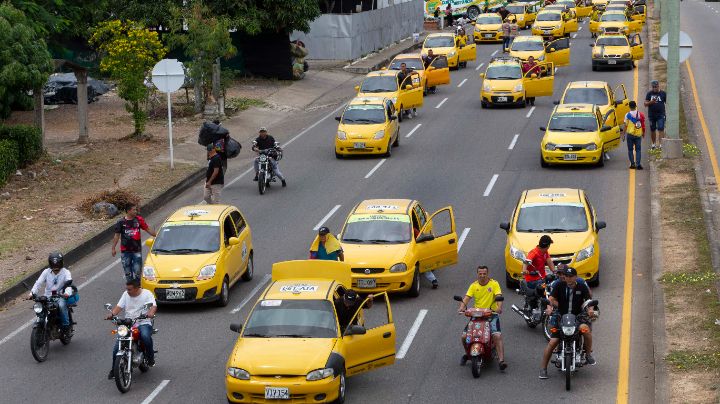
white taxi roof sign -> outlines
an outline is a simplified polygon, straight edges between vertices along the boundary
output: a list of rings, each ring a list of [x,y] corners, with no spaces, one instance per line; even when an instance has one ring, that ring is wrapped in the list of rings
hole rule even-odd
[[[272,281],[296,279],[298,285],[302,284],[311,285],[313,282],[302,281],[315,279],[334,280],[348,288],[352,287],[351,272],[351,265],[343,262],[324,260],[295,260],[279,262],[272,265]]]
[[[564,197],[567,195],[564,193],[542,193],[538,194],[539,197],[548,198],[557,198]]]
[[[393,205],[373,204],[375,205],[367,205],[366,208],[368,210],[375,210],[379,211],[390,210],[396,210],[400,209],[398,205]]]
[[[185,212],[185,215],[189,217],[195,217],[205,215],[209,213],[207,210],[195,209],[191,210],[189,210]]]

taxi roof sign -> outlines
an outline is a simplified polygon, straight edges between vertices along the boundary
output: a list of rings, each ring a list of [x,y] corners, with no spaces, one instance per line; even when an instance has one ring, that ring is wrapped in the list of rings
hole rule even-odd
[[[310,279],[334,280],[348,288],[352,287],[351,272],[351,265],[343,262],[323,260],[295,260],[279,262],[272,265],[272,281],[285,280],[298,280],[297,284],[310,284],[310,282],[301,282]]]

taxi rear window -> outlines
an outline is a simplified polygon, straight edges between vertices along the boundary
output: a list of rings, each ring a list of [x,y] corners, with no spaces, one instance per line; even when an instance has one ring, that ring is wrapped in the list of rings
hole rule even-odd
[[[541,13],[536,17],[537,21],[560,21],[561,19],[561,15],[558,11],[558,13],[551,13],[547,12],[549,13]]]
[[[476,19],[476,23],[479,24],[502,24],[502,20],[500,16],[498,15],[494,15],[492,16],[481,16]],[[516,13],[523,13],[524,11],[524,7],[520,7],[521,11],[516,11]],[[509,6],[507,9],[512,13],[514,12],[512,11]]]
[[[274,300],[261,300],[256,306],[251,314],[243,333],[243,337],[266,338],[337,338],[337,325],[333,307],[330,301],[322,300],[272,299]]]
[[[430,37],[426,38],[424,45],[425,48],[444,47],[453,47],[455,46],[453,38],[449,36],[442,36],[438,37]]]
[[[527,40],[525,41],[514,41],[511,45],[511,50],[516,51],[539,51],[544,50],[544,45],[542,40]]]

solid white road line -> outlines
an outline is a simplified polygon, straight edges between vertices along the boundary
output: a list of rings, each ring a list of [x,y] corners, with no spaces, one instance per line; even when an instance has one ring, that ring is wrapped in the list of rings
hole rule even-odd
[[[526,115],[526,118],[530,118],[530,117],[534,111],[535,110],[535,106],[533,106]]]
[[[485,63],[480,63],[476,68],[475,70],[477,71],[481,69],[484,64]]]
[[[271,276],[270,274],[265,274],[261,280],[250,292],[240,304],[230,312],[233,314],[236,313],[242,309],[254,296],[261,288],[265,286],[266,283],[270,280]]]
[[[491,191],[499,176],[499,174],[494,174],[486,188],[483,195],[484,196],[486,197],[490,195]]]
[[[171,380],[163,380],[153,391],[141,404],[147,404],[151,403],[154,398],[165,388],[170,381]]]
[[[468,79],[466,78],[462,80],[461,83],[459,83],[457,87],[461,87],[464,83],[466,83]]]
[[[512,150],[516,144],[517,141],[519,137],[519,134],[515,134],[508,148],[508,150]]]
[[[383,159],[375,165],[368,173],[364,178],[366,179],[372,176],[377,169],[387,160],[385,159]]]
[[[498,50],[495,50],[491,55],[491,57],[496,55],[498,52]]]
[[[427,309],[420,310],[416,319],[396,355],[396,359],[403,359],[406,355],[419,329],[428,311]]]
[[[321,227],[322,227],[325,222],[342,206],[340,205],[335,205],[335,207],[325,216],[321,219],[313,229],[315,231],[316,231]]]
[[[404,137],[408,138],[411,137],[414,132],[422,126],[422,124],[418,124]]]
[[[459,252],[463,245],[468,234],[471,229],[469,228],[465,228],[461,234],[459,238],[458,245],[457,250],[458,248],[458,252]]]
[[[448,99],[448,97],[446,97],[434,108],[439,109]]]

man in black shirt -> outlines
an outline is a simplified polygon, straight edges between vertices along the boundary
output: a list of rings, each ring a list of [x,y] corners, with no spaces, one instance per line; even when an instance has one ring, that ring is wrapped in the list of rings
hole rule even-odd
[[[564,272],[565,276],[565,281],[561,281],[555,286],[549,299],[551,303],[546,310],[546,315],[552,315],[553,308],[557,308],[557,315],[572,314],[577,315],[581,313],[583,303],[587,300],[591,299],[590,291],[586,284],[579,284],[577,281],[577,273],[575,269],[571,267],[567,267]],[[540,379],[548,379],[547,366],[553,351],[558,346],[562,332],[557,324],[550,340],[544,351],[541,366]],[[579,326],[584,342],[584,348],[586,352],[586,362],[590,365],[595,365],[596,361],[592,356],[592,338],[590,324],[583,321]],[[588,316],[593,317],[593,312],[592,307],[588,307],[587,312]]]
[[[269,149],[274,148],[280,151],[282,150],[279,145],[272,136],[269,135],[265,127],[261,127],[259,131],[259,135],[253,142],[252,150],[256,152]],[[280,171],[277,162],[274,158],[270,158],[270,162],[274,173],[277,178],[281,179],[282,185],[284,188],[286,185],[286,179]],[[259,162],[257,157],[254,162],[255,177],[254,177],[253,181],[258,181]]]
[[[666,92],[659,89],[659,83],[656,79],[651,82],[651,90],[647,93],[644,105],[648,108],[648,119],[650,123],[652,146],[651,144],[651,149],[660,148],[660,141],[664,136],[664,127],[666,118],[665,105],[667,98]],[[656,138],[656,131],[659,131],[660,138]]]
[[[204,190],[204,199],[207,204],[218,204],[221,191],[224,185],[224,173],[222,159],[218,153],[215,145],[211,143],[207,146],[208,156],[208,165],[206,173],[206,180]]]
[[[353,290],[347,290],[340,298],[335,300],[335,306],[342,334],[344,333],[346,328],[350,325],[350,321],[355,314],[361,307],[363,301],[357,293]],[[372,307],[373,295],[368,295],[369,299],[364,308],[368,309]],[[358,317],[356,318],[353,324],[357,324]]]

